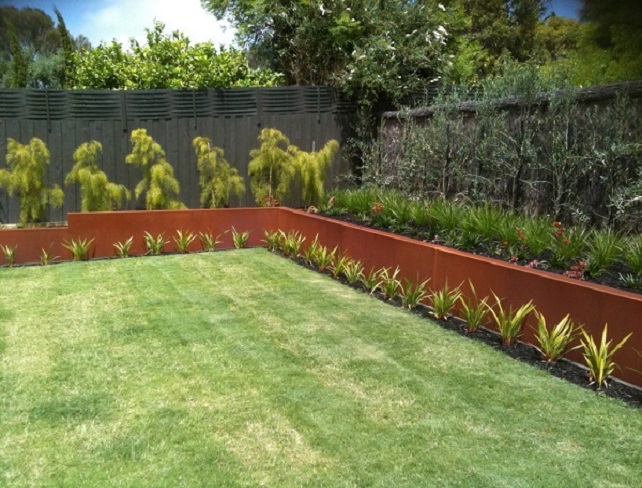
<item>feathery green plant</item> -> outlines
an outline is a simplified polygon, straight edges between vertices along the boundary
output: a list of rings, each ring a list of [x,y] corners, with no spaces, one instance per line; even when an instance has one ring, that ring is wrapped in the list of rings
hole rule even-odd
[[[339,149],[339,143],[335,140],[329,140],[320,151],[307,152],[302,150],[295,146],[289,146],[288,151],[292,156],[301,179],[301,187],[303,203],[307,206],[319,206],[324,196],[324,189],[325,173],[333,158]]]
[[[622,241],[620,236],[611,230],[602,231],[594,230],[591,232],[586,255],[585,268],[592,278],[600,277],[609,267],[615,263],[622,253]]]
[[[20,201],[20,222],[25,225],[42,221],[48,204],[57,209],[63,206],[64,193],[57,184],[48,189],[45,184],[45,177],[46,167],[49,163],[50,153],[43,141],[35,137],[30,140],[29,144],[24,145],[10,138],[7,141],[7,152],[6,161],[9,169],[0,169],[0,187],[6,187],[10,196],[17,194]]]
[[[178,199],[180,188],[179,184],[174,175],[173,168],[167,160],[164,150],[152,137],[148,135],[146,129],[140,128],[132,131],[131,140],[133,147],[132,152],[126,156],[126,163],[140,167],[142,174],[142,178],[135,188],[135,195],[137,199],[145,195],[146,208],[150,210],[159,209],[177,209],[185,207]]]
[[[257,204],[263,206],[275,206],[289,193],[292,181],[296,173],[296,165],[294,159],[287,149],[290,143],[288,138],[277,129],[265,128],[261,132],[258,138],[261,144],[260,149],[253,149],[250,153],[250,160],[248,170],[251,179],[250,184]]]
[[[626,263],[633,273],[637,275],[642,275],[642,234],[628,239],[625,248],[625,257]]]
[[[557,229],[553,241],[552,254],[549,259],[549,261],[553,267],[561,269],[567,268],[572,262],[580,258],[586,246],[587,237],[588,232],[585,228],[574,227],[566,230],[557,223]]]
[[[83,212],[112,210],[113,207],[120,208],[124,200],[129,201],[131,194],[124,186],[109,182],[106,174],[98,167],[98,160],[102,151],[102,146],[100,142],[93,140],[80,145],[73,154],[74,166],[66,176],[64,184],[69,185],[77,181],[80,185],[81,197],[81,208]]]
[[[210,139],[206,137],[195,137],[192,143],[196,153],[197,163],[197,168],[199,175],[199,184],[201,189],[200,200],[202,208],[215,208],[227,206],[232,195],[241,196],[245,191],[245,184],[237,169],[232,167],[224,157],[224,149],[212,145]]]

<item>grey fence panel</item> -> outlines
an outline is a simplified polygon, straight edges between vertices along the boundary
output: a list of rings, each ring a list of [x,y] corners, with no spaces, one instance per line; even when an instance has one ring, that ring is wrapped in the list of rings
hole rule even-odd
[[[199,207],[200,190],[192,141],[197,136],[208,136],[213,144],[224,149],[225,157],[246,181],[247,190],[244,196],[232,199],[231,206],[254,205],[248,178],[249,151],[257,146],[260,129],[271,127],[279,129],[289,137],[292,143],[305,150],[320,149],[331,137],[343,143],[347,140],[349,117],[344,116],[353,108],[328,87],[278,87],[274,88],[242,88],[234,89],[113,91],[103,90],[68,91],[64,90],[22,90],[0,89],[0,168],[6,167],[7,138],[12,138],[26,145],[33,136],[42,139],[50,150],[51,158],[47,173],[48,184],[58,184],[65,190],[63,209],[49,209],[47,219],[51,221],[65,220],[67,212],[80,210],[80,194],[77,185],[64,186],[64,178],[73,166],[73,153],[79,145],[90,140],[100,141],[104,149],[99,164],[110,180],[123,185],[132,192],[132,199],[126,208],[143,208],[144,202],[133,195],[141,170],[124,163],[131,147],[129,139],[134,128],[144,128],[162,146],[181,186],[180,198],[190,209]],[[19,200],[0,189],[0,222],[17,222],[19,214]],[[328,173],[328,183],[349,171],[349,164],[338,156],[337,163]],[[293,199],[284,203],[300,205],[300,201]]]

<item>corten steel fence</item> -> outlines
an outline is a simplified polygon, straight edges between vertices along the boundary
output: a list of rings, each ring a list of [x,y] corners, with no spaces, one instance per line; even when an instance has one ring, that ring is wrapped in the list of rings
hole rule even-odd
[[[213,145],[223,147],[226,158],[246,180],[246,196],[232,200],[231,206],[246,206],[255,204],[249,185],[248,171],[249,151],[258,146],[257,136],[264,127],[277,128],[289,137],[291,143],[306,151],[321,148],[329,139],[337,139],[342,145],[350,135],[351,106],[340,99],[331,87],[279,87],[275,88],[116,91],[102,90],[46,90],[0,89],[0,168],[6,167],[7,138],[11,138],[25,144],[33,137],[41,138],[50,150],[51,156],[47,175],[48,183],[58,183],[66,191],[62,209],[48,209],[47,221],[65,221],[67,212],[80,211],[80,195],[77,185],[64,186],[64,177],[73,167],[73,153],[79,145],[90,140],[99,140],[103,147],[100,165],[111,181],[125,185],[132,192],[140,178],[139,169],[125,164],[125,156],[131,151],[130,136],[133,129],[144,128],[162,146],[181,186],[180,200],[191,208],[199,208],[198,175],[192,141],[196,136],[210,137]],[[17,222],[19,213],[19,200],[0,189],[0,222]],[[326,178],[330,186],[342,175],[349,172],[349,164],[340,152]],[[127,208],[140,208],[142,202],[132,199]],[[294,199],[285,203],[298,206],[299,201]]]

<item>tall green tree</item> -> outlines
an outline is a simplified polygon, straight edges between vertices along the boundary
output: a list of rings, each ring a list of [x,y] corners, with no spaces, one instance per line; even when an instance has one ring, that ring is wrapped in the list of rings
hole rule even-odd
[[[45,54],[51,54],[57,51],[60,46],[60,41],[58,32],[54,23],[50,16],[41,9],[27,7],[27,8],[20,9],[10,5],[0,6],[0,52],[8,52],[10,47],[10,28],[13,28],[17,35],[20,43],[23,48],[30,46],[36,51]]]
[[[9,88],[23,88],[27,86],[29,65],[27,58],[20,44],[17,36],[13,28],[10,28],[10,38],[11,54],[12,60],[9,75]]]
[[[584,0],[581,22],[551,18],[542,23],[538,29],[538,36],[544,50],[545,71],[561,73],[575,85],[586,86],[638,79],[642,78],[642,15],[636,1],[622,0],[617,2],[598,0]],[[561,48],[554,56],[549,49],[556,45]]]
[[[289,139],[277,129],[266,128],[261,131],[258,139],[261,144],[258,149],[253,149],[250,153],[249,171],[251,188],[257,204],[263,206],[276,206],[290,191],[291,185],[296,173],[296,161],[288,150],[290,143]]]
[[[642,47],[642,11],[639,0],[583,0],[581,15],[582,20],[594,23],[596,28],[593,34],[596,42],[603,48],[612,47],[619,45],[632,51],[637,50],[638,55]]]
[[[328,84],[342,87],[347,93],[371,106],[398,101],[411,91],[424,87],[441,76],[451,41],[449,34],[450,20],[455,17],[456,9],[433,0],[380,0],[375,2],[363,0],[279,0],[268,2],[245,0],[203,0],[202,5],[220,19],[225,18],[231,21],[237,29],[239,42],[246,47],[257,62],[284,74],[286,83],[304,85]]]
[[[92,48],[87,38],[81,35],[73,39],[64,25],[64,21],[60,15],[61,21],[57,27],[49,15],[40,9],[28,8],[19,9],[12,6],[1,6],[0,11],[0,87],[55,88],[64,88],[66,67],[65,61],[70,59],[69,51],[80,49],[88,50]],[[12,48],[12,31],[17,38],[20,53],[17,57],[13,55],[18,51],[14,41]],[[17,83],[13,75],[15,70],[21,73]],[[73,71],[72,66],[67,66],[67,72]],[[24,75],[26,65],[26,82]],[[66,37],[61,37],[61,31]]]
[[[54,11],[58,21],[57,29],[59,33],[61,42],[62,51],[64,58],[64,74],[63,85],[67,88],[74,76],[74,44],[73,39],[67,28],[63,17],[59,10],[54,6]]]
[[[329,140],[321,150],[309,152],[304,151],[295,146],[291,146],[287,149],[293,156],[301,181],[301,194],[303,201],[306,206],[319,206],[325,193],[324,184],[326,177],[326,172],[339,148],[339,143],[335,140]]]
[[[456,3],[461,5],[465,19],[464,27],[456,33],[468,43],[476,47],[475,56],[469,61],[474,65],[473,70],[477,79],[482,79],[498,70],[503,60],[509,57],[519,61],[525,61],[531,58],[537,49],[536,36],[540,18],[545,9],[546,0],[460,0]],[[467,54],[465,50],[462,54]]]

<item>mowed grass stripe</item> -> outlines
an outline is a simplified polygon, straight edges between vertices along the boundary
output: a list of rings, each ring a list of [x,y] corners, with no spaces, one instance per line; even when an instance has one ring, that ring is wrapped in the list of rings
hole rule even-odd
[[[563,382],[425,321],[260,249],[216,253],[119,260],[0,270],[0,313],[2,410],[0,417],[0,485],[181,486],[633,486],[642,474],[642,460],[639,447],[642,417],[638,410]]]

